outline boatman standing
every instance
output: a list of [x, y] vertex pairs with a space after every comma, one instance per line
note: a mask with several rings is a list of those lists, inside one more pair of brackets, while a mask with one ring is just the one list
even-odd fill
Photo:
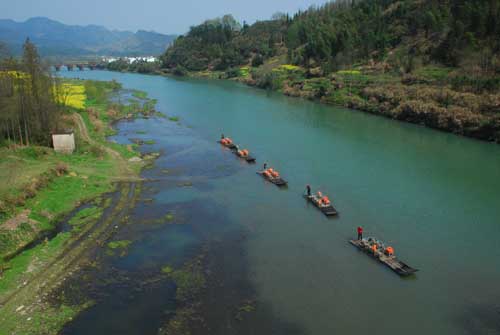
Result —
[[221, 134], [221, 140], [225, 138], [225, 135], [223, 134]]
[[306, 185], [307, 196], [310, 197], [311, 195], [311, 188], [309, 184]]
[[357, 230], [358, 236], [358, 240], [360, 240], [364, 237], [362, 236], [363, 234], [363, 228], [360, 226], [358, 226]]

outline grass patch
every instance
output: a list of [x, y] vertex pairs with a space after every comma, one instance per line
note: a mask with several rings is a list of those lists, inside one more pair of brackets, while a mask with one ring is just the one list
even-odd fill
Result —
[[33, 209], [29, 217], [42, 223], [41, 229], [53, 229], [52, 222], [55, 220], [50, 220], [45, 213], [49, 213], [52, 217], [57, 218], [64, 213], [68, 212], [84, 199], [89, 199], [99, 194], [106, 192], [112, 188], [111, 182], [108, 177], [97, 175], [93, 175], [86, 178], [67, 176], [58, 178], [44, 189], [40, 191], [37, 197], [27, 202], [27, 206]]
[[420, 77], [430, 80], [440, 81], [444, 81], [447, 80], [449, 75], [453, 70], [452, 68], [443, 67], [435, 66], [427, 66], [417, 69], [414, 73], [414, 74]]
[[128, 240], [122, 240], [118, 241], [114, 241], [110, 242], [107, 244], [108, 248], [109, 248], [113, 250], [120, 249], [124, 249], [128, 248], [132, 241]]
[[101, 217], [103, 213], [103, 209], [94, 205], [93, 207], [86, 208], [81, 210], [74, 216], [68, 221], [68, 224], [72, 226], [73, 228], [71, 232], [72, 234], [79, 233], [82, 229], [85, 226], [92, 222], [96, 221]]
[[174, 122], [178, 122], [180, 119], [180, 118], [176, 116], [171, 116], [173, 117], [168, 117], [169, 120]]

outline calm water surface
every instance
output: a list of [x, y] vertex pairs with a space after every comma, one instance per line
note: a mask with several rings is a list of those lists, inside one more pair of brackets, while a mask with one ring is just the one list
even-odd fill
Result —
[[[179, 116], [180, 124], [161, 118], [119, 123], [117, 140], [126, 144], [130, 138], [154, 139], [157, 143], [144, 149], [159, 151], [163, 154], [153, 169], [144, 171], [144, 176], [155, 180], [145, 184], [144, 196], [155, 200], [152, 204], [140, 203], [131, 216], [137, 220], [147, 220], [172, 212], [189, 224], [157, 228], [141, 225], [130, 229], [137, 236], [127, 256], [113, 260], [113, 268], [145, 273], [163, 264], [182, 264], [204, 240], [218, 243], [214, 253], [223, 285], [209, 289], [205, 300], [213, 306], [207, 309], [205, 317], [213, 334], [354, 334], [362, 332], [384, 334], [500, 334], [500, 146], [459, 137], [350, 110], [325, 106], [222, 81], [185, 80], [101, 71], [82, 72], [63, 72], [64, 76], [104, 80], [116, 79], [126, 88], [143, 90], [158, 101], [157, 109], [168, 116]], [[130, 297], [126, 287], [113, 292], [70, 325], [68, 333], [90, 333], [155, 334], [169, 304], [164, 298], [173, 293], [173, 287], [166, 285]], [[393, 245], [400, 258], [420, 270], [415, 278], [403, 279], [347, 244], [359, 224], [365, 228], [365, 235], [372, 235]], [[332, 196], [341, 217], [329, 220], [300, 197], [307, 183]], [[247, 322], [236, 322], [229, 306], [238, 300], [233, 290], [246, 290], [255, 295], [258, 309]], [[222, 132], [257, 156], [258, 166], [244, 164], [215, 143]], [[264, 161], [279, 170], [289, 182], [289, 188], [283, 191], [261, 180], [254, 172]], [[185, 181], [191, 182], [193, 187], [178, 187]]]

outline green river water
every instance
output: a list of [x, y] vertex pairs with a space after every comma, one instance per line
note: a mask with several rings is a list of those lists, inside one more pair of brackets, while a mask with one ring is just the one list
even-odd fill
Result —
[[[150, 97], [158, 100], [157, 109], [168, 116], [179, 116], [179, 124], [162, 118], [119, 123], [116, 140], [126, 144], [132, 136], [156, 141], [151, 150], [163, 152], [154, 169], [142, 172], [151, 182], [145, 188], [155, 205], [138, 207], [133, 216], [139, 221], [168, 209], [185, 216], [187, 225], [149, 230], [141, 228], [127, 256], [111, 262], [114, 267], [134, 273], [156, 268], [167, 262], [174, 263], [206, 241], [221, 245], [212, 254], [219, 283], [207, 287], [203, 312], [207, 327], [196, 334], [374, 334], [500, 334], [500, 146], [469, 139], [346, 109], [326, 106], [224, 81], [187, 80], [100, 71], [63, 72], [64, 76], [104, 80], [116, 79], [127, 88], [146, 91]], [[67, 334], [155, 334], [159, 324], [169, 318], [163, 311], [168, 308], [172, 287], [167, 287], [136, 294], [133, 301], [126, 300], [118, 287], [67, 327]], [[392, 245], [402, 260], [420, 270], [415, 277], [404, 279], [348, 244], [359, 225], [364, 227], [365, 236], [373, 236]], [[338, 218], [328, 219], [301, 197], [307, 183], [329, 195], [340, 213]], [[245, 164], [215, 142], [223, 132], [257, 157], [257, 166]], [[264, 162], [277, 169], [289, 183], [289, 188], [281, 190], [263, 180], [255, 173]], [[234, 302], [238, 301], [240, 292], [256, 301], [256, 309], [241, 322], [234, 319]], [[179, 180], [188, 180], [193, 187], [177, 187]], [[162, 177], [161, 169], [171, 170], [174, 176]], [[137, 135], [138, 129], [148, 134]]]

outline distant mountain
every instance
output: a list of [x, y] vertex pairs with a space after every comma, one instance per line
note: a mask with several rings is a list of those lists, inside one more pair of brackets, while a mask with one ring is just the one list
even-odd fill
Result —
[[24, 22], [17, 22], [7, 19], [0, 19], [0, 40], [8, 45], [11, 52], [18, 55], [21, 51], [23, 42], [29, 37], [31, 41], [37, 45], [41, 54], [45, 56], [72, 56], [95, 55], [127, 56], [156, 55], [163, 53], [165, 49], [176, 37], [175, 35], [168, 35], [140, 30], [135, 33], [126, 31], [109, 30], [103, 27], [94, 25], [82, 26], [66, 25], [44, 17], [30, 18]]

